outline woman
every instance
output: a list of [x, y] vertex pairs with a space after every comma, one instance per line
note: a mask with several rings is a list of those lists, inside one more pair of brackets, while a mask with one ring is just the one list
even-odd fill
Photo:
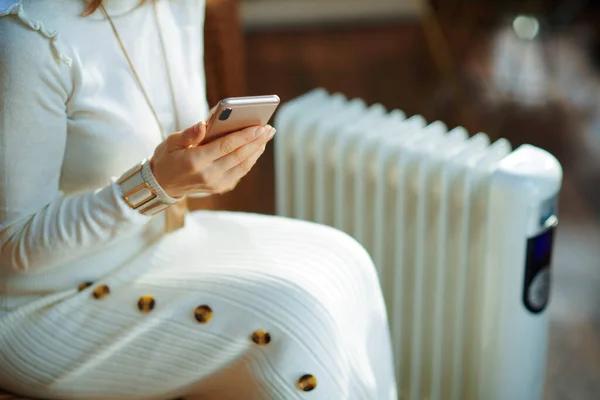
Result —
[[232, 189], [256, 161], [275, 132], [271, 127], [253, 127], [204, 145], [205, 124], [196, 122], [207, 116], [202, 48], [204, 4], [202, 0], [110, 0], [86, 2], [82, 0], [0, 0], [0, 370], [0, 387], [18, 394], [51, 399], [317, 399], [391, 399], [396, 397], [386, 314], [374, 269], [366, 252], [348, 236], [327, 227], [275, 217], [217, 212], [189, 213], [182, 228], [176, 212], [185, 196], [219, 193]]

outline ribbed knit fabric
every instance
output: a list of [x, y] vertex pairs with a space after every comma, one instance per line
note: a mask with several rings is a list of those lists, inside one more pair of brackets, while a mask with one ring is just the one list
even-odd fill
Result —
[[[187, 399], [396, 399], [387, 322], [375, 272], [367, 254], [354, 240], [340, 232], [313, 224], [273, 217], [230, 213], [198, 212], [189, 216], [185, 229], [162, 239], [124, 267], [80, 292], [75, 289], [36, 301], [4, 318], [0, 334], [0, 363], [5, 368], [0, 383], [9, 389], [32, 396], [56, 399], [166, 399], [183, 396]], [[298, 391], [296, 381], [306, 373], [317, 378], [317, 387], [309, 393]], [[198, 323], [193, 311], [201, 305], [208, 305], [214, 314], [207, 323]], [[141, 313], [136, 303], [142, 295], [151, 295], [155, 301], [153, 311]], [[256, 345], [250, 338], [257, 329], [270, 333], [271, 341], [265, 345]], [[101, 285], [109, 286], [111, 294], [96, 300], [92, 293]]]
[[[0, 387], [15, 393], [45, 399], [219, 399], [395, 400], [396, 393], [387, 320], [377, 277], [368, 255], [352, 238], [331, 228], [283, 218], [234, 213], [198, 212], [188, 215], [185, 228], [168, 235], [162, 234], [162, 218], [145, 218], [127, 207], [111, 180], [150, 154], [162, 138], [106, 21], [97, 14], [82, 19], [84, 0], [0, 0]], [[181, 120], [186, 127], [207, 116], [202, 63], [202, 0], [158, 0], [158, 7], [165, 32]], [[155, 25], [149, 3], [136, 8], [139, 0], [105, 0], [145, 84], [167, 132], [175, 128]]]

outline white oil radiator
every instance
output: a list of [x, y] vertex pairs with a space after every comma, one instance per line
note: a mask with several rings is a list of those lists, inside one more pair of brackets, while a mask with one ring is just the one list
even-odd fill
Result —
[[550, 269], [553, 237], [557, 223], [556, 206], [562, 179], [561, 166], [555, 158], [544, 150], [528, 145], [512, 150], [508, 140], [501, 139], [492, 143], [483, 132], [470, 136], [464, 128], [448, 130], [442, 122], [428, 123], [419, 115], [408, 118], [399, 110], [388, 111], [380, 104], [368, 106], [362, 101], [317, 89], [282, 105], [274, 122], [279, 134], [275, 140], [277, 213], [281, 215], [330, 225], [351, 234], [369, 251], [377, 268], [389, 316], [400, 398], [412, 400], [538, 400], [542, 398], [545, 372], [548, 320], [546, 309], [549, 297]]

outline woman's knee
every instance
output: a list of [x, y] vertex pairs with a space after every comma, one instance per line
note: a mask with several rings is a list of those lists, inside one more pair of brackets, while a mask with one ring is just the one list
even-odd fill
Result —
[[[306, 225], [303, 221], [300, 230], [306, 238], [301, 252], [291, 250], [292, 256], [286, 256], [282, 259], [274, 259], [273, 269], [267, 269], [267, 277], [271, 274], [276, 275], [276, 279], [268, 281], [275, 286], [271, 288], [280, 293], [285, 293], [285, 301], [294, 303], [303, 308], [299, 313], [318, 314], [336, 319], [340, 313], [348, 313], [348, 307], [365, 302], [365, 298], [374, 294], [379, 288], [376, 271], [369, 255], [359, 243], [347, 234], [332, 228], [315, 224]], [[294, 244], [285, 244], [291, 248]]]
[[334, 228], [322, 225], [312, 224], [312, 236], [316, 237], [319, 244], [324, 267], [339, 270], [341, 276], [338, 278], [344, 281], [359, 281], [364, 285], [371, 285], [377, 281], [377, 276], [375, 267], [369, 254], [362, 245], [351, 236], [344, 232]]

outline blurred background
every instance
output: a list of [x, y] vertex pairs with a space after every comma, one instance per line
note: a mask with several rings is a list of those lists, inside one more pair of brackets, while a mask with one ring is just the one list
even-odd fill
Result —
[[[485, 131], [492, 139], [505, 137], [515, 146], [529, 142], [553, 153], [563, 165], [564, 178], [560, 204], [560, 223], [555, 251], [550, 312], [551, 322], [549, 358], [545, 399], [557, 400], [600, 400], [600, 1], [578, 0], [235, 0], [207, 0], [206, 43], [207, 86], [211, 106], [223, 97], [277, 93], [284, 102], [317, 87], [364, 99], [368, 104], [380, 103], [389, 109], [400, 108], [408, 115], [421, 114], [429, 121], [443, 120], [449, 128], [462, 125], [472, 134]], [[274, 213], [273, 155], [271, 147], [250, 175], [231, 194], [206, 200], [199, 207]]]

